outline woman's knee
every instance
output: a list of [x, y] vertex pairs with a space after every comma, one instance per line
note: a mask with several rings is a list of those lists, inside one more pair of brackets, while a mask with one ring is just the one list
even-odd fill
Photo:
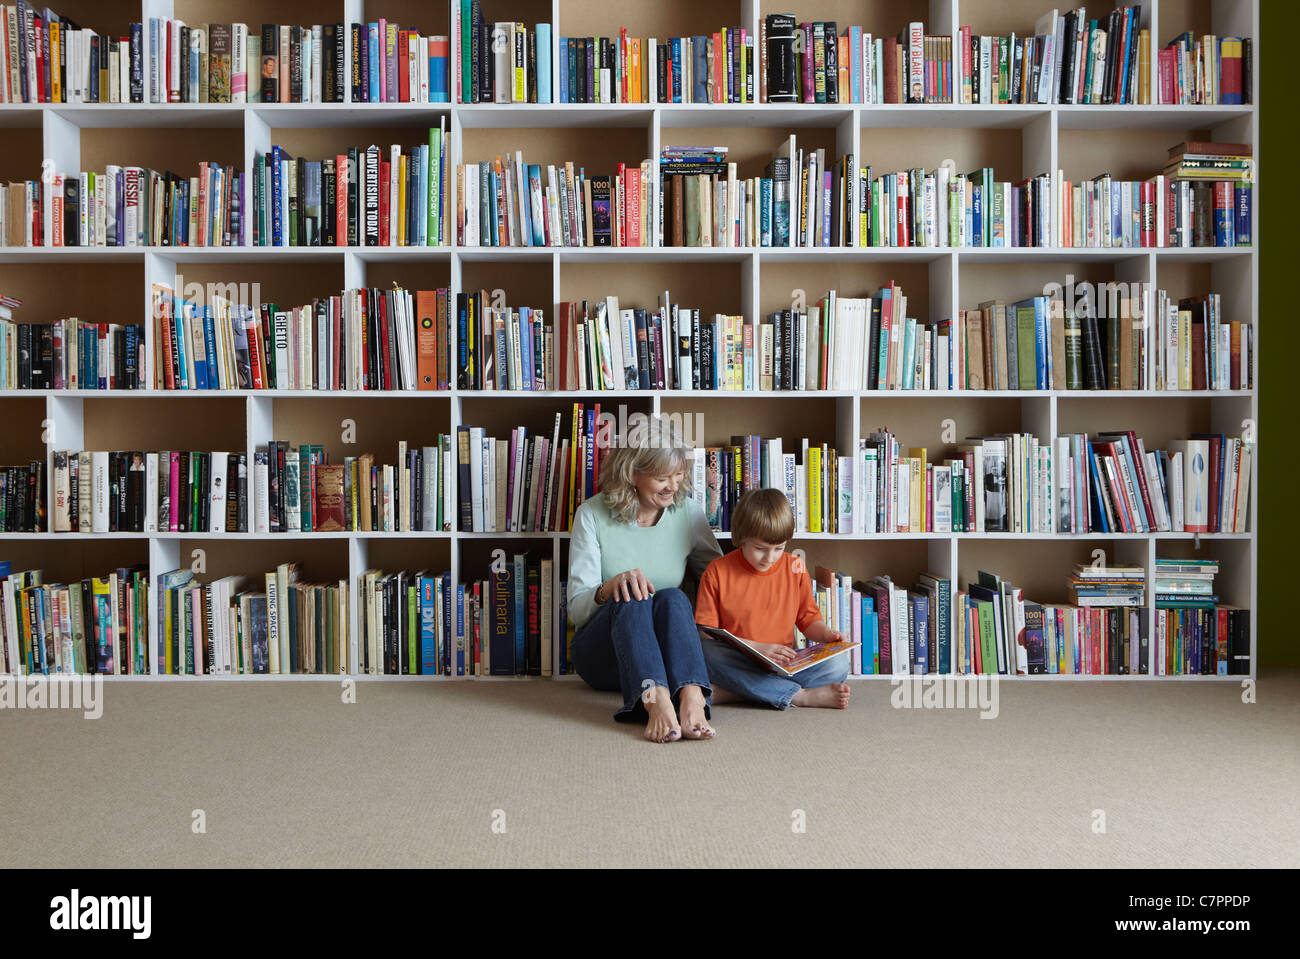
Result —
[[681, 588], [669, 588], [656, 591], [652, 596], [652, 602], [655, 609], [665, 608], [684, 611], [688, 614], [693, 614], [690, 600]]

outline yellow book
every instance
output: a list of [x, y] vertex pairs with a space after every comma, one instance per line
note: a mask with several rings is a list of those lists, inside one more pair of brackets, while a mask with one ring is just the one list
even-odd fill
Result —
[[926, 462], [927, 448], [910, 448], [909, 453], [910, 483], [909, 532], [926, 532], [926, 498], [925, 493], [927, 469]]
[[1150, 31], [1145, 29], [1139, 32], [1138, 59], [1138, 94], [1137, 103], [1142, 104], [1151, 104], [1150, 73], [1151, 62], [1150, 57]]
[[808, 461], [806, 465], [808, 492], [808, 532], [817, 533], [822, 531], [822, 515], [821, 505], [822, 501], [821, 450], [816, 446], [808, 446]]
[[521, 46], [526, 49], [526, 27], [524, 23], [517, 21], [511, 39], [520, 45], [513, 46], [509, 53], [512, 62], [514, 92], [513, 97], [513, 102], [520, 103], [528, 102], [528, 94], [526, 82], [526, 56], [520, 57], [516, 52]]
[[398, 212], [407, 210], [407, 173], [408, 157], [404, 154], [400, 156], [399, 167], [399, 200], [398, 210], [391, 213], [397, 220], [397, 246], [407, 246], [406, 231], [406, 217]]
[[[50, 59], [53, 64], [60, 63], [59, 44], [62, 38], [61, 26], [59, 22], [48, 23]], [[60, 70], [53, 68], [50, 72], [51, 80], [51, 101], [55, 103], [62, 102], [61, 95]]]
[[1180, 310], [1178, 313], [1177, 330], [1178, 368], [1178, 390], [1190, 390], [1192, 386], [1191, 361], [1191, 313], [1187, 310]]

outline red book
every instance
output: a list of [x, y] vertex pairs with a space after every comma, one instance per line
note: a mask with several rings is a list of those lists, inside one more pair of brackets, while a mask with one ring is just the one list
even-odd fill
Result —
[[246, 333], [250, 358], [250, 370], [253, 389], [265, 389], [264, 374], [263, 351], [260, 339], [260, 328], [255, 316], [250, 316], [246, 323]]
[[883, 55], [882, 75], [883, 85], [884, 101], [888, 104], [900, 103], [899, 65], [898, 42], [896, 37], [882, 37]]
[[32, 32], [34, 45], [35, 65], [35, 86], [33, 102], [45, 102], [44, 90], [45, 72], [44, 45], [42, 41], [43, 23], [40, 17], [34, 16], [32, 22]]
[[409, 39], [413, 31], [409, 30], [399, 30], [397, 35], [398, 55], [398, 102], [411, 102], [410, 79], [410, 64]]
[[343, 366], [344, 360], [342, 352], [342, 296], [333, 294], [330, 298], [330, 304], [332, 320], [331, 334], [332, 354], [336, 359], [329, 372], [329, 380], [331, 389], [343, 389]]
[[1141, 247], [1156, 247], [1155, 228], [1155, 184], [1149, 181], [1141, 183], [1140, 189], [1141, 205], [1141, 214], [1140, 218], [1141, 230]]
[[391, 372], [391, 365], [389, 359], [389, 349], [390, 343], [387, 304], [387, 298], [381, 295], [378, 299], [378, 305], [381, 353], [380, 388], [385, 390], [392, 389]]
[[1221, 50], [1235, 49], [1239, 55], [1231, 56], [1221, 53], [1220, 64], [1220, 102], [1224, 104], [1241, 104], [1243, 100], [1243, 80], [1242, 59], [1240, 55], [1241, 46], [1240, 42], [1230, 45], [1225, 41], [1221, 43]]
[[379, 167], [379, 246], [385, 246], [390, 245], [390, 198], [391, 163], [385, 160], [381, 160]]

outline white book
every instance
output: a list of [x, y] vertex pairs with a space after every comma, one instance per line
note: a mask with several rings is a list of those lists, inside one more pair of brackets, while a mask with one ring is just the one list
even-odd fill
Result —
[[105, 451], [92, 451], [91, 456], [91, 502], [92, 532], [100, 533], [109, 531], [110, 492], [108, 471], [109, 467], [109, 453]]
[[849, 533], [853, 530], [855, 505], [854, 500], [854, 470], [855, 466], [854, 457], [850, 456], [837, 457], [838, 462], [837, 495], [837, 530], [841, 533]]
[[[248, 103], [248, 87], [255, 82], [260, 86], [260, 70], [256, 65], [251, 72], [248, 68], [248, 42], [249, 38], [248, 25], [241, 23], [232, 23], [231, 28], [232, 46], [231, 85], [231, 103]], [[244, 77], [242, 85], [235, 79], [240, 76]]]
[[484, 514], [484, 495], [483, 484], [480, 480], [484, 471], [482, 450], [484, 436], [483, 427], [471, 427], [469, 440], [472, 532], [487, 532]]
[[146, 470], [145, 481], [144, 532], [158, 532], [158, 484], [159, 456], [157, 452], [147, 452], [145, 456]]
[[226, 511], [228, 454], [224, 452], [212, 452], [211, 457], [209, 491], [209, 532], [226, 532]]
[[[808, 499], [806, 469], [806, 463], [796, 463], [794, 469], [796, 521], [796, 531], [803, 532], [808, 532]], [[788, 454], [792, 459], [795, 454]]]
[[934, 533], [947, 533], [952, 531], [952, 502], [951, 485], [952, 475], [950, 466], [935, 464], [933, 472], [933, 503]]
[[464, 165], [464, 190], [465, 194], [462, 207], [465, 212], [465, 231], [464, 242], [466, 246], [477, 246], [481, 244], [480, 235], [479, 210], [479, 169], [477, 164], [469, 163]]

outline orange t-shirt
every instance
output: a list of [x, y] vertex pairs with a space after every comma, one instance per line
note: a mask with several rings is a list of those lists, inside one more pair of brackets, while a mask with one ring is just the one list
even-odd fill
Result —
[[746, 560], [740, 548], [735, 550], [713, 561], [705, 570], [698, 588], [695, 618], [700, 625], [724, 628], [737, 636], [754, 642], [781, 645], [793, 645], [795, 625], [804, 632], [822, 617], [814, 598], [810, 578], [806, 570], [796, 571], [794, 556], [784, 553], [766, 572], [759, 572]]

